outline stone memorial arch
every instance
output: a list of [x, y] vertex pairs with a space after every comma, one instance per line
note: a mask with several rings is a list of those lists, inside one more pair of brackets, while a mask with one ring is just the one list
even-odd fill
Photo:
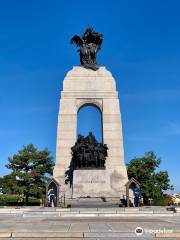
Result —
[[[104, 67], [99, 67], [96, 71], [79, 66], [77, 66], [68, 72], [63, 82], [63, 89], [61, 93], [60, 108], [58, 118], [57, 138], [56, 155], [56, 164], [54, 170], [53, 176], [60, 185], [61, 187], [60, 195], [66, 195], [67, 198], [90, 197], [121, 198], [126, 195], [126, 189], [125, 185], [128, 181], [127, 172], [124, 161], [124, 155], [122, 131], [121, 116], [118, 93], [116, 89], [116, 83], [111, 73]], [[108, 148], [108, 155], [104, 170], [75, 170], [74, 173], [73, 187], [71, 187], [67, 184], [65, 184], [65, 173], [68, 169], [72, 158], [71, 151], [71, 147], [75, 144], [77, 137], [77, 114], [80, 108], [85, 105], [94, 105], [102, 112], [102, 137], [103, 143], [107, 144]]]
[[[118, 94], [115, 81], [110, 72], [104, 67], [100, 67], [96, 61], [96, 56], [101, 47], [103, 41], [103, 37], [102, 33], [94, 31], [92, 27], [87, 28], [82, 37], [75, 35], [71, 38], [71, 43], [77, 47], [80, 57], [81, 66], [75, 67], [68, 72], [63, 82], [63, 89], [61, 93], [59, 116], [58, 117], [57, 139], [56, 154], [56, 164], [54, 169], [53, 176], [60, 186], [59, 197], [65, 196], [68, 199], [87, 197], [108, 199], [117, 198], [118, 200], [126, 195], [126, 189], [125, 185], [128, 180], [126, 168], [124, 162], [124, 156], [122, 130], [121, 117]], [[79, 149], [75, 144], [77, 139], [77, 114], [80, 108], [85, 105], [95, 105], [102, 113], [102, 142], [99, 146], [94, 139], [92, 142], [93, 136], [89, 135], [89, 140], [85, 140]], [[92, 167], [95, 161], [96, 169], [78, 169], [74, 167], [77, 162], [80, 158], [78, 166], [84, 165], [88, 167], [88, 160]], [[72, 159], [71, 148], [73, 147], [74, 151], [74, 159]], [[78, 138], [78, 144], [82, 144], [82, 138]], [[67, 172], [70, 179], [66, 180]], [[104, 166], [101, 169], [96, 166]], [[100, 165], [96, 162], [100, 161]]]

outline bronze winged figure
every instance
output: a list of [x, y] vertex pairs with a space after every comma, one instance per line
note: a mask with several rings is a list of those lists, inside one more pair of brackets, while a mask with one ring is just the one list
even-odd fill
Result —
[[97, 53], [101, 48], [101, 47], [103, 40], [103, 36], [102, 34], [98, 32], [94, 32], [93, 28], [89, 27], [91, 28], [87, 28], [82, 37], [75, 35], [71, 38], [71, 44], [75, 44], [78, 49], [78, 50], [80, 53], [80, 62], [83, 67], [94, 70], [98, 70], [99, 68], [99, 66], [96, 61], [96, 57]]

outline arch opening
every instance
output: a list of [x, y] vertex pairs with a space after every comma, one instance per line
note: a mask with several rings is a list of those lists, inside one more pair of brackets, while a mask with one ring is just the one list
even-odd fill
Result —
[[91, 132], [95, 137], [98, 142], [102, 143], [103, 141], [103, 132], [102, 117], [102, 113], [100, 109], [97, 105], [90, 103], [85, 103], [78, 109], [77, 116], [77, 135], [80, 134], [84, 136], [86, 136]]
[[59, 202], [59, 187], [60, 187], [58, 183], [57, 183], [55, 179], [52, 179], [47, 183], [46, 188], [46, 201], [47, 201], [46, 205], [49, 206], [53, 207], [57, 207]]

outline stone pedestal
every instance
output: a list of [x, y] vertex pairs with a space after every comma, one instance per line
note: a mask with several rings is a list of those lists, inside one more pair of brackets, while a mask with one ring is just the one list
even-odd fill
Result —
[[83, 197], [101, 197], [107, 195], [107, 193], [110, 189], [109, 179], [109, 175], [107, 174], [106, 170], [76, 170], [75, 169], [73, 179], [74, 177], [73, 184], [73, 196], [74, 198]]
[[[128, 180], [126, 168], [124, 162], [124, 156], [122, 132], [121, 116], [119, 104], [118, 93], [116, 90], [116, 85], [111, 73], [101, 66], [99, 70], [95, 71], [81, 67], [73, 67], [73, 69], [68, 72], [63, 82], [63, 90], [61, 93], [60, 107], [58, 121], [56, 155], [56, 163], [53, 175], [54, 177], [60, 185], [60, 195], [65, 194], [67, 198], [84, 196], [103, 197], [114, 197], [121, 198], [125, 193], [125, 184]], [[68, 169], [71, 159], [71, 148], [75, 143], [77, 135], [77, 114], [80, 108], [87, 104], [97, 106], [102, 113], [103, 142], [109, 147], [108, 156], [106, 160], [106, 166], [105, 170], [76, 170], [74, 173], [74, 191], [72, 191], [72, 187], [64, 184], [65, 177], [65, 173]], [[87, 182], [87, 188], [85, 187], [86, 183], [81, 181], [84, 177], [88, 181], [95, 178], [99, 179], [99, 171], [103, 171], [101, 175], [105, 178], [103, 182]]]

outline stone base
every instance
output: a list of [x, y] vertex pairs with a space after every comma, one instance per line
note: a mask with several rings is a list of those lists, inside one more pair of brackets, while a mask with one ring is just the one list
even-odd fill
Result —
[[118, 189], [113, 189], [114, 179], [112, 176], [111, 172], [107, 170], [103, 170], [99, 169], [95, 170], [89, 169], [91, 170], [74, 170], [73, 179], [73, 198], [88, 198], [86, 197], [95, 198], [104, 198], [108, 201], [108, 198], [118, 198], [118, 199], [124, 195], [125, 195], [125, 191], [124, 182], [121, 183], [120, 179], [118, 178], [116, 179], [116, 183], [114, 184], [118, 185]]

